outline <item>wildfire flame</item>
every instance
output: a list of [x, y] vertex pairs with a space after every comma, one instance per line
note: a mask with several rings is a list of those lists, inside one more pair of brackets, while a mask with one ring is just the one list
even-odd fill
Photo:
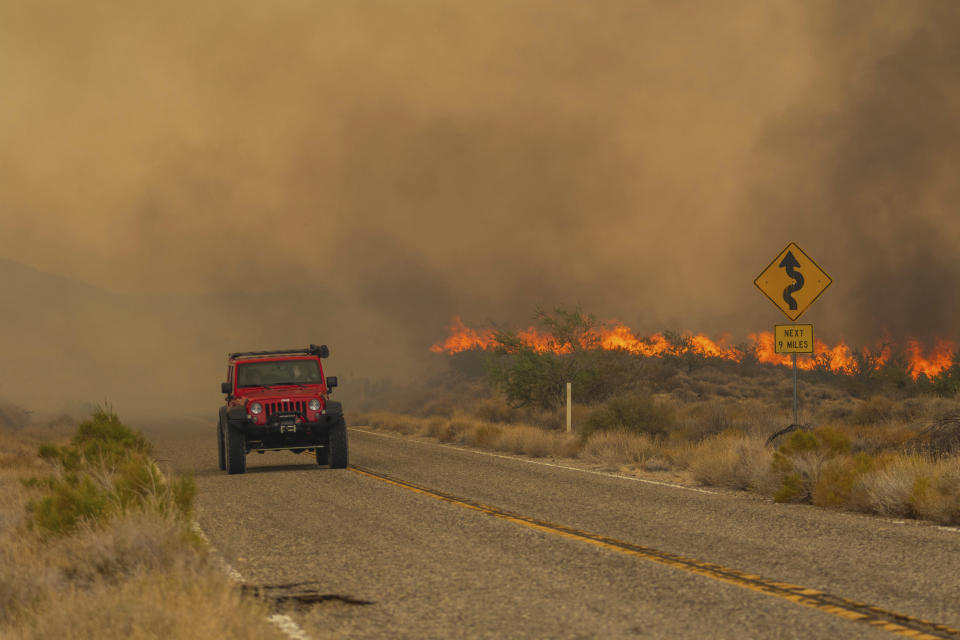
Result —
[[[621, 323], [609, 323], [584, 333], [579, 339], [578, 348], [618, 351], [649, 357], [679, 356], [688, 353], [740, 362], [749, 354], [759, 363], [792, 366], [792, 356], [775, 352], [774, 336], [772, 332], [749, 333], [749, 345], [744, 347], [731, 344], [729, 334], [715, 340], [703, 334], [688, 332], [673, 341], [661, 332], [641, 337]], [[842, 341], [832, 346], [816, 338], [812, 357], [798, 357], [798, 368], [805, 370], [820, 368], [842, 374], [854, 374], [861, 371], [878, 369], [889, 362], [893, 354], [890, 344], [880, 344], [874, 349], [854, 350]], [[921, 375], [933, 378], [952, 366], [958, 343], [945, 339], [937, 339], [932, 348], [927, 349], [916, 339], [908, 338], [903, 351], [906, 368], [915, 380]], [[491, 329], [474, 329], [466, 326], [459, 317], [453, 317], [448, 338], [430, 347], [431, 352], [450, 354], [473, 350], [491, 350], [501, 346], [497, 332]], [[571, 353], [575, 345], [559, 343], [550, 335], [532, 327], [514, 333], [520, 345], [538, 352]]]

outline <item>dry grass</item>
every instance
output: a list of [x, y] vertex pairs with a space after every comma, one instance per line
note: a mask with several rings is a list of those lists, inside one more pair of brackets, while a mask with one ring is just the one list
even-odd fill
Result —
[[439, 416], [424, 418], [384, 411], [375, 411], [357, 416], [354, 421], [376, 428], [403, 434], [430, 437], [446, 443], [464, 444], [482, 449], [527, 455], [533, 457], [575, 457], [580, 449], [577, 436], [526, 424], [502, 424], [459, 413], [450, 418]]
[[29, 625], [15, 630], [7, 637], [40, 640], [53, 640], [97, 638], [103, 640], [174, 638], [204, 640], [212, 638], [248, 639], [265, 638], [286, 638], [264, 618], [268, 612], [250, 599], [242, 596], [240, 590], [215, 569], [182, 568], [173, 570], [140, 574], [118, 584], [99, 584], [87, 589], [71, 589], [58, 594], [56, 606], [49, 607]]
[[647, 434], [641, 434], [620, 430], [613, 431], [599, 431], [592, 434], [583, 445], [580, 455], [585, 460], [613, 465], [636, 465], [646, 468], [649, 463], [653, 462], [654, 466], [671, 468], [665, 457], [660, 441]]
[[943, 524], [960, 524], [960, 459], [954, 458], [932, 460], [914, 455], [899, 455], [880, 460], [877, 468], [864, 474], [857, 479], [852, 495], [851, 506], [860, 510], [885, 516], [922, 518]]
[[681, 409], [677, 433], [685, 439], [698, 441], [710, 436], [726, 432], [737, 431], [749, 436], [766, 437], [778, 430], [782, 425], [785, 419], [783, 412], [776, 407], [754, 399], [744, 400], [718, 399], [717, 398], [685, 404]]
[[[888, 516], [922, 518], [945, 524], [960, 524], [960, 457], [933, 458], [916, 445], [918, 434], [939, 417], [960, 411], [958, 398], [915, 397], [898, 400], [876, 396], [859, 401], [824, 385], [810, 387], [811, 416], [822, 425], [811, 431], [795, 432], [772, 448], [765, 439], [788, 423], [789, 403], [776, 403], [743, 396], [732, 383], [726, 383], [727, 392], [720, 397], [657, 400], [674, 403], [675, 423], [665, 436], [620, 429], [600, 429], [575, 437], [556, 430], [506, 420], [515, 414], [491, 401], [481, 407], [485, 420], [459, 410], [452, 415], [421, 418], [387, 412], [370, 412], [361, 418], [371, 426], [409, 435], [432, 437], [440, 441], [535, 457], [579, 458], [614, 470], [628, 468], [679, 473], [700, 484], [761, 493], [783, 502], [803, 502], [825, 507], [855, 510]], [[721, 385], [724, 379], [718, 374], [712, 379], [693, 382]], [[582, 406], [578, 424], [583, 424], [591, 409]]]
[[741, 490], [765, 490], [771, 483], [771, 464], [773, 456], [772, 450], [766, 446], [763, 438], [732, 433], [708, 437], [692, 450], [689, 456], [689, 468], [694, 478], [701, 484]]
[[181, 513], [151, 507], [148, 500], [143, 509], [128, 509], [104, 521], [84, 521], [66, 535], [42, 535], [32, 523], [27, 504], [45, 494], [43, 486], [25, 487], [23, 480], [55, 473], [55, 469], [37, 455], [39, 444], [26, 429], [13, 433], [0, 431], [0, 637], [15, 639], [46, 639], [97, 638], [107, 640], [161, 638], [284, 638], [266, 618], [268, 612], [262, 603], [241, 595], [239, 587], [226, 576], [189, 529]]

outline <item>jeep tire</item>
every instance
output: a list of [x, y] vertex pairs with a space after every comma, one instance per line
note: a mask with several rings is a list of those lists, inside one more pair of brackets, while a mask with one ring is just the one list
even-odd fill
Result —
[[347, 467], [348, 463], [348, 455], [347, 434], [345, 421], [341, 416], [340, 420], [330, 427], [329, 434], [329, 443], [328, 452], [330, 467], [336, 469], [342, 469]]
[[220, 470], [226, 470], [226, 459], [224, 437], [224, 430], [222, 424], [218, 424], [217, 431], [218, 466]]
[[324, 446], [316, 446], [315, 451], [316, 461], [318, 465], [325, 466], [329, 464], [330, 455], [329, 438]]
[[228, 423], [225, 430], [225, 445], [226, 469], [229, 474], [244, 474], [246, 465], [246, 455], [244, 434], [238, 429]]

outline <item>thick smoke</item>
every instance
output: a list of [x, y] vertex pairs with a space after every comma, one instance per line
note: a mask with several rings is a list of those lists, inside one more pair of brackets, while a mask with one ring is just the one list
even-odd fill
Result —
[[[960, 227], [949, 215], [957, 187], [958, 11], [953, 2], [890, 3], [538, 2], [303, 3], [291, 0], [272, 3], [20, 3], [0, 4], [0, 72], [6, 92], [0, 107], [0, 257], [105, 289], [59, 303], [36, 278], [31, 314], [54, 321], [30, 322], [19, 289], [6, 290], [6, 357], [36, 353], [35, 344], [66, 344], [43, 354], [70, 362], [56, 383], [79, 377], [78, 398], [98, 393], [126, 398], [190, 396], [196, 407], [214, 401], [225, 352], [329, 341], [338, 373], [369, 378], [419, 376], [431, 345], [456, 313], [470, 322], [526, 323], [536, 305], [579, 304], [603, 318], [617, 318], [639, 330], [689, 329], [740, 337], [784, 319], [750, 284], [787, 241], [796, 240], [836, 279], [807, 316], [827, 339], [872, 340], [883, 334], [952, 337], [959, 321], [954, 296], [960, 270], [950, 258]], [[0, 378], [0, 394], [38, 398], [36, 369], [27, 365]]]
[[960, 6], [946, 2], [880, 4], [877, 14], [864, 14], [859, 3], [844, 4], [818, 18], [816, 50], [824, 68], [812, 94], [785, 118], [771, 124], [761, 149], [775, 164], [761, 175], [754, 196], [747, 200], [748, 215], [764, 237], [775, 237], [785, 222], [797, 229], [801, 242], [817, 248], [815, 256], [832, 265], [835, 284], [821, 314], [832, 326], [854, 340], [871, 341], [888, 332], [893, 339], [915, 336], [929, 341], [938, 336], [956, 340], [960, 322], [960, 304], [954, 294], [960, 286], [960, 264], [954, 256], [960, 237], [955, 208], [960, 194], [960, 121], [956, 116], [960, 107]]

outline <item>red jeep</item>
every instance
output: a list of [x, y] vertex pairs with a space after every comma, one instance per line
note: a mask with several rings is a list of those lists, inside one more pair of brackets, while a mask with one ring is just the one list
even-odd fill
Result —
[[330, 356], [326, 345], [311, 345], [305, 349], [230, 353], [227, 381], [221, 384], [221, 392], [226, 394], [226, 403], [220, 410], [218, 429], [218, 453], [220, 469], [232, 474], [243, 474], [246, 467], [246, 454], [253, 452], [291, 450], [298, 453], [311, 449], [315, 451], [317, 464], [344, 469], [348, 463], [347, 434], [341, 403], [328, 400], [331, 389], [337, 385], [336, 377], [324, 378], [321, 359]]

